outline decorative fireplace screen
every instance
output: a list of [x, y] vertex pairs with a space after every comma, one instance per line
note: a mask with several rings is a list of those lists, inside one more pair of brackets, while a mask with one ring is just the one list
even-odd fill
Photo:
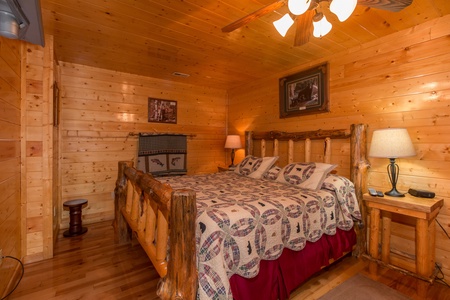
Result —
[[138, 164], [137, 168], [145, 172], [150, 173], [155, 176], [182, 175], [187, 173], [186, 163], [187, 145], [187, 135], [169, 134], [150, 134], [140, 133], [139, 136]]

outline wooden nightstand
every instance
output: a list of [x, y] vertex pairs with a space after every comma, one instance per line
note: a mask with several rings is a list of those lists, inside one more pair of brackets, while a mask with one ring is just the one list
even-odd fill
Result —
[[[368, 194], [364, 194], [363, 199], [370, 212], [370, 224], [369, 253], [372, 259], [380, 262], [379, 243], [379, 235], [381, 230], [381, 261], [384, 265], [392, 267], [390, 253], [390, 229], [393, 214], [396, 214], [409, 217], [413, 219], [415, 223], [415, 266], [413, 270], [403, 270], [412, 275], [416, 274], [418, 278], [431, 282], [435, 279], [435, 236], [436, 232], [435, 219], [443, 205], [443, 199], [439, 198], [430, 199], [426, 198], [419, 198], [406, 194], [405, 197], [392, 197], [388, 196], [380, 197], [375, 197]], [[380, 229], [380, 216], [382, 221], [382, 226]], [[393, 267], [397, 269], [403, 269], [397, 267]]]

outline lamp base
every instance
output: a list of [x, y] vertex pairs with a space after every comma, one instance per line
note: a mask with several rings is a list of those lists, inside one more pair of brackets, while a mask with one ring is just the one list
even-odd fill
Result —
[[389, 191], [384, 193], [385, 195], [395, 197], [405, 197], [405, 194], [398, 191], [398, 190], [394, 188]]
[[389, 158], [391, 163], [387, 166], [387, 170], [390, 182], [392, 186], [391, 190], [387, 192], [385, 192], [385, 196], [386, 195], [394, 197], [405, 197], [405, 194], [400, 192], [396, 189], [397, 181], [398, 181], [399, 169], [398, 165], [395, 162], [395, 158]]

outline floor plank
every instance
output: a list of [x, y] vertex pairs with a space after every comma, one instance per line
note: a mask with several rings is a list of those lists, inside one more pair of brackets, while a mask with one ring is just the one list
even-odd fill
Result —
[[[126, 300], [137, 299], [158, 299], [156, 292], [159, 276], [139, 244], [119, 245], [114, 244], [113, 230], [111, 221], [94, 224], [90, 224], [88, 232], [82, 236], [69, 238], [59, 237], [55, 246], [53, 259], [25, 265], [25, 274], [16, 291], [8, 299], [61, 299], [65, 300], [78, 299], [122, 299]], [[349, 256], [327, 268], [306, 282], [291, 294], [291, 300], [316, 299], [354, 275], [360, 273], [368, 276], [368, 262], [363, 259]], [[374, 279], [387, 285], [416, 300], [423, 299], [418, 297], [415, 291], [418, 279], [387, 269], [380, 269], [379, 275]], [[436, 282], [429, 289], [426, 299], [450, 300], [450, 288]]]

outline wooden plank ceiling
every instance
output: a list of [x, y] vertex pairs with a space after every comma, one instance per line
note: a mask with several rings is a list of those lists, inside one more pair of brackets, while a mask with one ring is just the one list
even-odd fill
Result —
[[[399, 12], [392, 12], [359, 5], [349, 19], [341, 23], [329, 10], [329, 1], [320, 2], [320, 9], [333, 25], [331, 32], [321, 39], [312, 37], [305, 45], [294, 47], [295, 25], [290, 29], [283, 39], [271, 24], [288, 11], [286, 5], [230, 33], [223, 33], [221, 28], [275, 0], [85, 0], [41, 0], [44, 32], [54, 35], [56, 56], [58, 60], [180, 82], [226, 89], [307, 63], [355, 47], [383, 36], [405, 29], [450, 13], [450, 0], [414, 0], [410, 6]], [[188, 78], [173, 77], [172, 72], [191, 74]], [[373, 0], [373, 2], [382, 2], [394, 0]]]

